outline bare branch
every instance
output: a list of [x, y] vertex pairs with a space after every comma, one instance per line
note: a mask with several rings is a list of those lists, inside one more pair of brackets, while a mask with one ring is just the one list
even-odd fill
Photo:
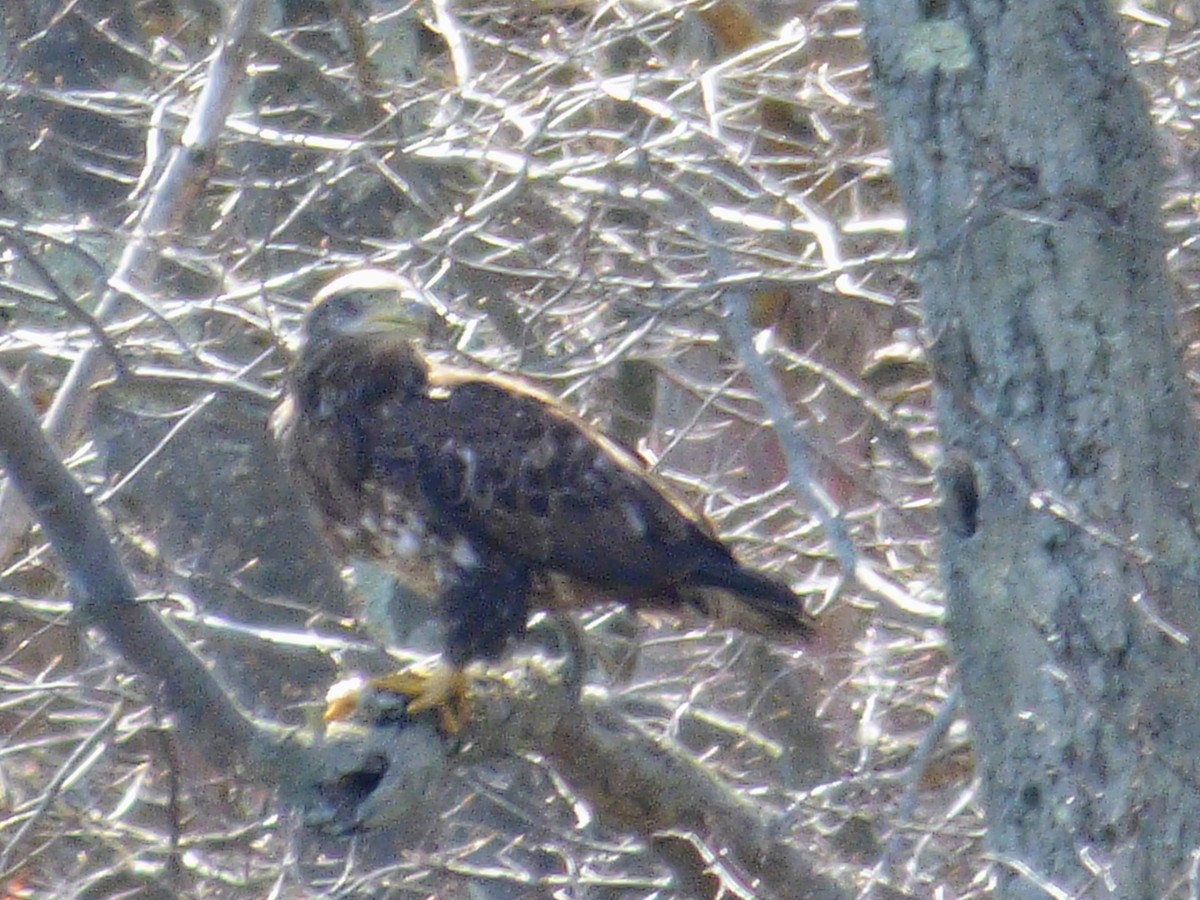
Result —
[[803, 885], [806, 898], [832, 898], [849, 896], [834, 881], [816, 873], [810, 860], [798, 845], [783, 832], [778, 815], [742, 797], [705, 766], [663, 736], [657, 736], [635, 725], [603, 695], [588, 693], [582, 706], [563, 719], [548, 749], [549, 758], [566, 779], [614, 825], [649, 839], [659, 832], [693, 832], [701, 841], [728, 850], [727, 862], [759, 884], [763, 896], [794, 897], [798, 885]]
[[63, 288], [30, 247], [17, 233], [16, 229], [5, 229], [5, 240], [11, 244], [21, 258], [33, 271], [58, 304], [70, 315], [86, 327], [111, 362], [119, 377], [124, 377], [127, 373], [127, 367], [118, 350], [97, 320], [78, 304]]

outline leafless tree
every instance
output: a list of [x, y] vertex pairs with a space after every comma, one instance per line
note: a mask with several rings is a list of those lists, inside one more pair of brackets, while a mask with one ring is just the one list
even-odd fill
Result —
[[[964, 728], [940, 626], [933, 468], [937, 455], [926, 346], [942, 384], [964, 258], [985, 262], [976, 241], [1029, 229], [1049, 248], [1069, 238], [1081, 260], [1090, 241], [1146, 228], [1119, 250], [1136, 256], [1145, 292], [1169, 246], [1176, 273], [1192, 276], [1190, 193], [1176, 182], [1169, 195], [1173, 232], [1154, 236], [1156, 193], [1129, 192], [1121, 216], [1089, 194], [1045, 186], [1005, 132], [962, 158], [960, 202], [934, 228], [911, 202], [915, 183], [903, 154], [894, 186], [852, 4], [30, 0], [0, 10], [4, 22], [4, 102], [0, 104], [0, 884], [9, 893], [102, 896], [138, 889], [243, 896], [839, 896], [853, 892], [985, 892], [990, 879], [1041, 864], [1011, 844], [986, 856], [972, 749], [990, 791], [994, 747], [1006, 731], [980, 731], [980, 692], [961, 668], [972, 729]], [[364, 567], [340, 573], [275, 460], [264, 425], [312, 292], [334, 275], [359, 264], [391, 266], [420, 284], [447, 319], [437, 349], [464, 365], [519, 372], [585, 414], [646, 458], [711, 517], [742, 557], [791, 578], [821, 617], [821, 635], [810, 648], [758, 642], [668, 621], [633, 622], [618, 608], [581, 618], [590, 665], [581, 672], [547, 626], [482, 688], [474, 729], [464, 747], [449, 745], [422, 722], [325, 731], [318, 725], [324, 692], [339, 676], [393, 667], [400, 647], [417, 653], [437, 648], [426, 609]], [[1146, 502], [1136, 526], [1033, 453], [1009, 420], [980, 398], [941, 410], [954, 434], [942, 489], [957, 514], [947, 546], [950, 591], [962, 591], [977, 546], [1004, 545], [998, 522], [1025, 522], [1072, 543], [1080, 573], [1089, 562], [1113, 561], [1107, 584], [1112, 626], [1167, 653], [1191, 630], [1163, 589], [1163, 560], [1186, 552], [1186, 535], [1158, 530], [1149, 503], [1172, 468], [1125, 485]], [[1186, 172], [1194, 72], [1186, 9], [1164, 18], [1133, 10], [1122, 21], [1168, 129], [1176, 172]], [[897, 75], [880, 97], [890, 107], [922, 91], [948, 106], [960, 90], [988, 98], [943, 46], [912, 86]], [[1104, 706], [1111, 681], [1059, 661], [1022, 671], [1060, 689], [1058, 712], [1085, 715]], [[993, 613], [1030, 631], [1062, 609], [1051, 592]], [[1154, 725], [1156, 709], [1186, 710], [1165, 690], [1096, 728]], [[1131, 764], [1140, 776], [1167, 759], [1181, 730], [1150, 740]], [[1115, 364], [1154, 374], [1175, 372], [1171, 355], [1127, 351]], [[936, 290], [911, 279], [901, 194], [913, 211], [919, 265]], [[875, 66], [894, 58], [883, 15], [875, 24]], [[1071, 890], [1081, 883], [1066, 869], [1047, 867], [1046, 881]], [[972, 484], [980, 498], [976, 536], [965, 538]], [[1158, 284], [1158, 329], [1171, 328], [1167, 290]], [[1106, 845], [1079, 838], [1087, 866]], [[1121, 130], [1122, 148], [1147, 140], [1139, 128]]]

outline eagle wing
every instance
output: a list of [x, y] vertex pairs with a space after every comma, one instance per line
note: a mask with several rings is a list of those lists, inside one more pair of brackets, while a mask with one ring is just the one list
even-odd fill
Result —
[[715, 560], [732, 559], [703, 521], [657, 484], [636, 458], [533, 389], [508, 379], [435, 369], [426, 392], [378, 407], [368, 440], [372, 477], [380, 486], [418, 497], [427, 510], [430, 526], [446, 533], [467, 535], [540, 568], [549, 568], [633, 595], [653, 593], [685, 580], [698, 568]]

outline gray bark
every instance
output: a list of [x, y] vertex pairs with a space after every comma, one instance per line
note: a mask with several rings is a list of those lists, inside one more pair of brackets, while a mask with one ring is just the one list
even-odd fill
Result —
[[953, 0], [950, 4], [861, 0], [879, 102], [888, 124], [898, 179], [919, 253], [929, 356], [935, 371], [939, 422], [944, 448], [942, 563], [948, 604], [947, 625], [970, 718], [1001, 897], [1043, 897], [1057, 889], [1072, 896], [1163, 897], [1187, 889], [1189, 860], [1200, 842], [1200, 669], [1194, 642], [1200, 634], [1200, 542], [1197, 538], [1197, 432], [1181, 367], [1159, 210], [1160, 163], [1143, 97], [1120, 45], [1120, 34], [1108, 0]]

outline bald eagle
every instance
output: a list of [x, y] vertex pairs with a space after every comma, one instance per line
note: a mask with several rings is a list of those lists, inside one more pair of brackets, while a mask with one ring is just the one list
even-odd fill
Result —
[[799, 597], [782, 581], [741, 565], [704, 520], [663, 487], [632, 453], [615, 444], [548, 395], [514, 378], [438, 365], [423, 356], [417, 344], [435, 312], [398, 275], [369, 268], [338, 277], [319, 292], [305, 320], [285, 399], [272, 419], [284, 460], [310, 499], [336, 551], [381, 563], [411, 588], [438, 601], [446, 630], [443, 676], [416, 690], [409, 711], [445, 706], [467, 687], [461, 671], [471, 661], [495, 658], [524, 631], [529, 613], [612, 598], [630, 605], [679, 612], [694, 610], [721, 622], [785, 637], [805, 637], [811, 625]]

